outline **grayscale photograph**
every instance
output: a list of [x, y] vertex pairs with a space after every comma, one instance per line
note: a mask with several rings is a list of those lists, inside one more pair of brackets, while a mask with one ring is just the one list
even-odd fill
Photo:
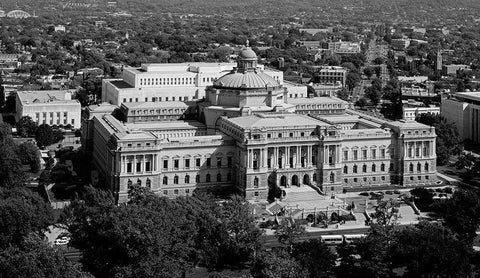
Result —
[[480, 0], [32, 0], [0, 0], [0, 278], [480, 278]]

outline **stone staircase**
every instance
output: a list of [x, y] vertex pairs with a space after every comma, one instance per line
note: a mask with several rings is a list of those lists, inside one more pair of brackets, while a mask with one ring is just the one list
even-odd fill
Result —
[[283, 204], [284, 202], [289, 207], [296, 207], [302, 209], [315, 209], [313, 208], [323, 209], [327, 207], [336, 207], [343, 204], [343, 202], [339, 200], [335, 199], [331, 199], [322, 195], [318, 192], [309, 186], [305, 185], [299, 187], [292, 187], [284, 189], [286, 192], [285, 198], [281, 200]]

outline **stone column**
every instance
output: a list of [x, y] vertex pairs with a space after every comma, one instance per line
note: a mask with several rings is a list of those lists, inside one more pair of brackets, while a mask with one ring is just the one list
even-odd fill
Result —
[[278, 163], [278, 159], [279, 151], [278, 147], [274, 147], [273, 154], [273, 160], [272, 164], [274, 168], [278, 168], [279, 167]]
[[136, 166], [137, 160], [136, 159], [136, 155], [133, 155], [133, 168], [132, 166], [133, 170], [132, 168], [134, 175], [136, 172]]
[[311, 167], [312, 165], [312, 147], [313, 146], [309, 145], [307, 147], [307, 167]]
[[285, 152], [286, 157], [285, 161], [284, 165], [285, 163], [285, 168], [289, 168], [290, 166], [290, 146], [284, 148], [287, 150]]

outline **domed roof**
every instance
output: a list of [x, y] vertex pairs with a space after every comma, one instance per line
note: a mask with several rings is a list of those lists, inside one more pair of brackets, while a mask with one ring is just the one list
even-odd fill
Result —
[[241, 59], [257, 59], [257, 56], [255, 52], [250, 48], [244, 48], [238, 55], [238, 57]]
[[248, 71], [244, 72], [233, 72], [225, 75], [220, 78], [214, 82], [213, 86], [216, 88], [222, 88], [245, 89], [251, 89], [271, 87], [276, 87], [280, 86], [278, 82], [272, 77], [260, 71], [259, 72], [253, 71]]

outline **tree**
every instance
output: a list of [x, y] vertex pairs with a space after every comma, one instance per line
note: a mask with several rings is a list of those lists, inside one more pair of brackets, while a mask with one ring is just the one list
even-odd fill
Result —
[[416, 188], [411, 190], [410, 191], [410, 192], [415, 199], [415, 203], [419, 209], [423, 211], [427, 209], [433, 202], [433, 193], [424, 188]]
[[337, 97], [345, 101], [349, 101], [350, 97], [351, 96], [349, 91], [344, 87], [342, 89], [337, 92]]
[[37, 128], [37, 124], [32, 120], [30, 116], [24, 116], [17, 122], [16, 126], [17, 130], [17, 134], [22, 137], [30, 137], [34, 136]]
[[309, 277], [328, 277], [329, 273], [334, 269], [337, 256], [333, 253], [327, 245], [318, 239], [312, 239], [312, 240], [301, 242], [294, 245], [292, 257], [294, 257], [299, 264], [305, 269], [309, 271]]
[[471, 266], [469, 260], [471, 256], [471, 247], [464, 242], [458, 240], [450, 230], [437, 223], [423, 221], [416, 225], [407, 227], [399, 231], [396, 235], [396, 243], [392, 248], [391, 255], [394, 267], [406, 267], [406, 272], [402, 277], [450, 277], [454, 278], [469, 277], [471, 273]]
[[255, 225], [255, 219], [251, 212], [252, 210], [246, 201], [237, 196], [234, 196], [221, 207], [221, 219], [226, 229], [226, 233], [228, 234], [228, 240], [226, 243], [226, 254], [231, 261], [236, 263], [245, 262], [253, 258], [260, 247], [260, 241], [259, 239], [262, 233]]
[[37, 142], [37, 145], [41, 148], [51, 145], [62, 140], [63, 136], [59, 130], [53, 130], [50, 126], [46, 124], [43, 124], [38, 127], [36, 131], [35, 138]]
[[457, 190], [450, 199], [446, 200], [442, 211], [446, 226], [459, 235], [459, 238], [471, 243], [476, 236], [476, 232], [480, 224], [480, 195], [477, 191], [469, 190]]
[[382, 93], [382, 84], [380, 80], [376, 78], [372, 82], [372, 86], [368, 87], [365, 91], [365, 97], [369, 98], [372, 105], [377, 106], [380, 101]]
[[379, 202], [375, 209], [375, 211], [371, 216], [373, 220], [369, 231], [366, 238], [360, 239], [353, 245], [351, 244], [338, 248], [338, 253], [341, 259], [341, 263], [337, 270], [338, 278], [348, 277], [357, 278], [364, 277], [392, 277], [392, 264], [390, 254], [390, 250], [395, 244], [395, 236], [398, 214], [398, 208], [399, 204], [394, 200]]
[[17, 154], [20, 160], [23, 165], [27, 164], [30, 165], [31, 170], [32, 172], [36, 172], [40, 170], [40, 159], [38, 147], [33, 144], [29, 142], [25, 142], [21, 144], [20, 144], [17, 149]]
[[361, 108], [364, 108], [366, 106], [368, 102], [367, 102], [366, 98], [363, 97], [361, 98], [357, 101], [355, 102], [355, 106], [357, 106]]
[[78, 265], [69, 261], [59, 252], [45, 242], [40, 238], [33, 236], [28, 236], [22, 244], [15, 246], [11, 245], [0, 251], [0, 277], [8, 277], [27, 278], [31, 277], [46, 278], [72, 278], [81, 277], [82, 273]]
[[364, 68], [363, 72], [368, 79], [369, 79], [373, 76], [374, 72], [374, 69], [371, 67], [367, 67], [365, 68]]
[[5, 123], [1, 122], [3, 123], [0, 123], [0, 143], [5, 141], [6, 140], [11, 138], [11, 131], [12, 133], [11, 126], [9, 124]]
[[42, 237], [48, 226], [53, 223], [53, 214], [51, 206], [44, 201], [39, 195], [25, 188], [15, 188], [11, 189], [0, 189], [0, 246], [5, 247], [11, 244], [20, 244], [24, 241], [25, 237], [31, 234], [35, 234]]
[[2, 142], [4, 143], [0, 142], [0, 187], [9, 188], [16, 187], [24, 185], [25, 179], [22, 169], [21, 170], [22, 165], [20, 160], [16, 152], [16, 147], [12, 140], [7, 138]]
[[84, 200], [75, 200], [71, 203], [70, 208], [64, 217], [63, 222], [67, 224], [71, 235], [71, 245], [83, 251], [83, 263], [85, 268], [94, 275], [98, 277], [174, 277], [182, 275], [193, 266], [191, 258], [195, 253], [194, 249], [196, 232], [194, 220], [188, 218], [185, 208], [176, 205], [175, 201], [149, 194], [139, 197], [135, 197], [128, 205], [115, 206], [112, 198], [106, 193], [90, 188], [84, 193]]
[[358, 85], [361, 80], [361, 75], [355, 72], [349, 72], [346, 77], [346, 84], [347, 88], [351, 91]]
[[299, 237], [305, 233], [305, 227], [296, 223], [293, 219], [289, 220], [287, 219], [283, 219], [275, 232], [275, 235], [280, 243], [288, 248], [289, 252], [292, 253], [294, 244], [298, 241]]
[[402, 96], [401, 90], [400, 83], [397, 79], [390, 79], [387, 83], [383, 90], [383, 98], [390, 101], [390, 104], [385, 106], [382, 112], [384, 116], [390, 119], [394, 120], [401, 119], [403, 111]]
[[251, 273], [254, 278], [305, 278], [309, 276], [306, 270], [302, 268], [300, 264], [294, 259], [290, 255], [286, 250], [282, 249], [277, 249], [270, 251], [264, 251], [260, 253], [255, 260], [252, 268], [251, 269]]
[[460, 138], [456, 127], [453, 123], [449, 123], [443, 116], [429, 113], [425, 114], [421, 114], [416, 117], [416, 121], [428, 125], [435, 127], [436, 135], [437, 133], [436, 146], [437, 162], [439, 165], [443, 165], [447, 163], [452, 155], [456, 155], [460, 154], [461, 150]]
[[465, 169], [467, 171], [462, 176], [463, 179], [468, 181], [475, 177], [479, 176], [480, 172], [480, 158], [475, 156], [470, 153], [466, 153], [468, 154], [461, 154], [458, 158], [457, 162], [455, 164], [456, 168], [459, 170]]

